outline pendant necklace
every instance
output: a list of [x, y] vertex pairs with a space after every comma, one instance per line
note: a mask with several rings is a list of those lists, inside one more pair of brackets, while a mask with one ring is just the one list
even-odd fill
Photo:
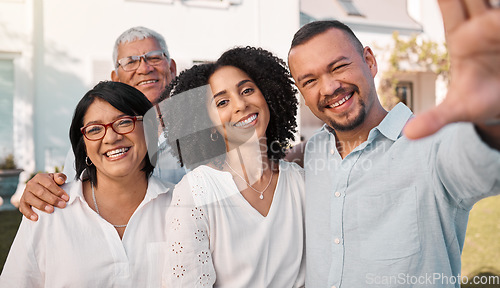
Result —
[[271, 170], [271, 176], [269, 182], [265, 188], [261, 191], [258, 190], [253, 187], [238, 173], [231, 167], [227, 161], [225, 161], [225, 162], [230, 169], [247, 184], [251, 189], [260, 194], [259, 199], [263, 200], [264, 199], [264, 195], [263, 194], [267, 189], [270, 185], [272, 181], [274, 173]]
[[[95, 196], [94, 189], [92, 182], [91, 181], [92, 196], [94, 204], [94, 205], [96, 209], [97, 214], [102, 218], [102, 216], [100, 214], [97, 204]], [[116, 228], [123, 228], [127, 226], [127, 224], [123, 225], [119, 225], [111, 224]]]

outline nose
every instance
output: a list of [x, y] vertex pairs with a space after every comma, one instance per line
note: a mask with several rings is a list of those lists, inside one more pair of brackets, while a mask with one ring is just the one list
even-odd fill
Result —
[[153, 66], [148, 63], [144, 55], [140, 57], [139, 62], [139, 66], [136, 71], [138, 73], [143, 74], [147, 74], [153, 70], [154, 69]]
[[112, 128], [112, 126], [108, 126], [107, 128], [106, 126], [106, 132], [103, 139], [102, 138], [103, 143], [107, 143], [107, 144], [116, 142], [122, 138], [123, 138], [123, 135], [116, 133]]
[[333, 76], [329, 75], [326, 75], [320, 78], [320, 92], [322, 96], [332, 95], [336, 90], [336, 89], [340, 87], [340, 82], [336, 80]]
[[247, 106], [247, 100], [245, 96], [239, 94], [233, 99], [234, 107], [235, 112], [244, 111]]

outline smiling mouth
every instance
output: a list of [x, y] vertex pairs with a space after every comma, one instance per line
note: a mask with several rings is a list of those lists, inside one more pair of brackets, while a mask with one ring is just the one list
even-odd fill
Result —
[[143, 81], [138, 83], [137, 86], [139, 86], [149, 84], [158, 82], [158, 80], [146, 80], [148, 81]]
[[339, 106], [343, 104], [350, 99], [353, 95], [353, 93], [350, 94], [344, 97], [338, 101], [330, 105], [326, 106], [328, 108], [334, 108]]
[[121, 148], [109, 151], [105, 153], [105, 156], [111, 158], [115, 158], [120, 156], [126, 153], [131, 148], [129, 147], [127, 148]]
[[240, 121], [234, 124], [235, 127], [242, 127], [247, 125], [254, 121], [256, 118], [257, 120], [257, 114], [253, 114], [253, 115], [242, 121]]

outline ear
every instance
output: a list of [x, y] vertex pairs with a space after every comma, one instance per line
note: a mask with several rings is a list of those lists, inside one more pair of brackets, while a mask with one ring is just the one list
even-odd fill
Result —
[[370, 69], [373, 78], [377, 74], [378, 70], [376, 59], [370, 47], [366, 46], [363, 51], [363, 54], [364, 60], [367, 64]]
[[116, 70], [112, 70], [111, 75], [111, 80], [115, 82], [119, 82], [119, 78], [116, 72]]
[[174, 59], [171, 58], [170, 61], [170, 71], [172, 79], [174, 79], [176, 77], [177, 73], [176, 63]]

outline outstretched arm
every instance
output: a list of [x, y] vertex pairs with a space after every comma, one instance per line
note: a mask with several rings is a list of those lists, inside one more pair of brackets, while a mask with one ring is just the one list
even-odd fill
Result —
[[53, 206], [64, 208], [69, 197], [65, 191], [61, 188], [59, 186], [64, 184], [66, 179], [66, 175], [62, 173], [39, 173], [26, 183], [26, 187], [20, 200], [19, 211], [27, 218], [36, 222], [39, 216], [33, 211], [32, 206], [42, 211], [46, 211], [48, 213], [52, 213], [54, 210]]
[[485, 142], [496, 149], [500, 149], [499, 141], [500, 133], [500, 19], [500, 7], [492, 7], [489, 0], [438, 0], [443, 18], [451, 64], [451, 81], [446, 99], [438, 106], [415, 117], [405, 128], [404, 133], [409, 139], [415, 139], [431, 135], [447, 124], [454, 122], [465, 121], [475, 123], [479, 133]]

